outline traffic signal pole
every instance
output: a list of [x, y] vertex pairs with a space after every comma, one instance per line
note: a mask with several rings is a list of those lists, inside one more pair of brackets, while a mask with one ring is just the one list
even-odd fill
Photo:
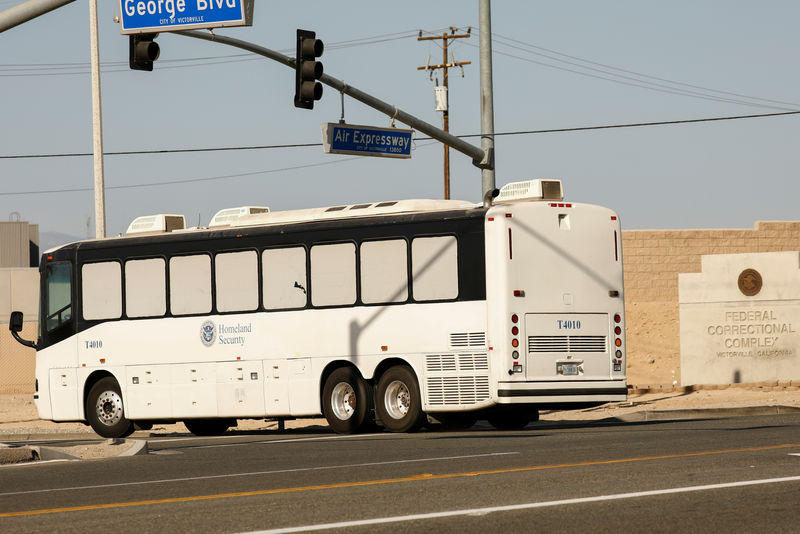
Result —
[[29, 0], [20, 4], [0, 12], [0, 32], [4, 31], [26, 22], [72, 2], [75, 0]]
[[[320, 82], [421, 132], [437, 140], [470, 157], [475, 166], [482, 169], [492, 167], [494, 162], [490, 152], [472, 145], [394, 106], [376, 98], [371, 95], [326, 74], [322, 74]], [[283, 64], [291, 69], [295, 69], [295, 59], [284, 55], [278, 52], [241, 40], [202, 31], [189, 30], [170, 33], [228, 45], [258, 54]]]

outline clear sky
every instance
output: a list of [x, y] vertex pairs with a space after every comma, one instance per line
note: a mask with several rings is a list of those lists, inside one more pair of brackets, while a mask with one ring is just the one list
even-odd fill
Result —
[[[799, 110], [800, 1], [678, 0], [561, 1], [495, 0], [492, 4], [495, 129], [497, 133], [744, 115]], [[617, 210], [626, 229], [751, 227], [756, 220], [798, 220], [800, 115], [650, 127], [502, 136], [496, 139], [497, 185], [533, 178], [561, 178], [568, 200], [601, 204]], [[340, 119], [340, 96], [329, 87], [312, 112], [293, 107], [294, 72], [281, 64], [225, 46], [162, 32], [158, 38], [162, 53], [152, 73], [128, 70], [128, 39], [113, 20], [120, 2], [100, 0], [100, 42], [105, 152], [321, 143], [320, 124]], [[205, 224], [219, 208], [261, 204], [276, 210], [406, 198], [442, 198], [442, 152], [440, 144], [417, 140], [411, 160], [325, 155], [321, 147], [176, 154], [105, 156], [107, 234], [121, 234], [135, 216], [158, 213], [184, 213], [190, 225]], [[45, 231], [87, 237], [87, 218], [93, 215], [93, 165], [91, 156], [9, 159], [5, 156], [92, 152], [89, 1], [80, 0], [0, 35], [0, 220], [16, 212]], [[441, 49], [434, 41], [417, 42], [418, 31], [439, 33], [451, 26], [472, 29], [473, 38], [458, 40], [450, 47], [456, 60], [473, 63], [450, 74], [451, 132], [462, 135], [480, 133], [478, 33], [478, 1], [452, 0], [395, 2], [356, 0], [295, 2], [256, 0], [254, 26], [217, 31], [294, 56], [295, 28], [314, 30], [325, 43], [324, 72], [438, 126], [442, 116], [434, 110], [434, 81], [415, 67], [441, 61]], [[452, 197], [472, 201], [480, 199], [481, 175], [467, 157], [451, 150]], [[348, 123], [389, 126], [389, 118], [346, 97], [345, 116]], [[20, 2], [0, 0], [0, 11]]]

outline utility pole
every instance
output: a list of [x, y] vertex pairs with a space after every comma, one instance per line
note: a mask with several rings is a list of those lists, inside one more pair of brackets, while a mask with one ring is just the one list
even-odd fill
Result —
[[95, 238], [100, 239], [105, 237], [105, 196], [103, 150], [102, 117], [99, 46], [97, 0], [89, 0], [90, 12], [90, 41], [92, 101], [93, 145], [94, 177], [95, 230]]
[[[443, 63], [436, 65], [427, 65], [416, 68], [419, 70], [433, 70], [443, 69], [443, 85], [445, 94], [443, 110], [443, 131], [449, 133], [449, 106], [447, 94], [448, 92], [448, 68], [461, 67], [463, 77], [463, 65], [471, 64], [471, 61], [457, 62], [451, 56], [451, 60], [448, 64], [448, 46], [451, 40], [470, 37], [470, 33], [462, 34], [456, 34], [456, 28], [451, 28], [451, 34], [444, 33], [440, 36], [423, 37], [421, 30], [418, 37], [418, 41], [442, 40], [443, 56]], [[449, 146], [444, 143], [444, 199], [450, 199], [450, 180], [449, 157]]]

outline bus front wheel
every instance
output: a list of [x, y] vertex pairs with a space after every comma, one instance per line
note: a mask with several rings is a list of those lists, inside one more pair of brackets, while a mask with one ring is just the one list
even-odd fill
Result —
[[322, 403], [323, 413], [329, 425], [336, 433], [345, 434], [355, 433], [365, 429], [371, 423], [372, 409], [371, 389], [352, 367], [343, 367], [333, 371], [325, 382], [322, 394]]
[[376, 411], [381, 421], [386, 429], [393, 432], [413, 432], [419, 429], [426, 421], [426, 417], [421, 408], [421, 399], [419, 387], [416, 377], [411, 369], [405, 366], [397, 366], [389, 369], [380, 377], [377, 388]]
[[108, 438], [119, 438], [129, 436], [134, 430], [134, 423], [125, 417], [123, 403], [120, 388], [116, 380], [112, 377], [104, 377], [92, 386], [89, 392], [86, 403], [86, 413], [88, 421], [92, 428], [98, 435]]

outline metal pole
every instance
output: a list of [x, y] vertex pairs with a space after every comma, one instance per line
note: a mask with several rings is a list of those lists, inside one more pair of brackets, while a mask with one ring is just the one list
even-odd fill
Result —
[[[447, 66], [448, 62], [448, 39], [445, 33], [443, 37], [443, 65], [446, 65], [443, 69], [443, 85], [445, 88], [446, 99], [447, 105], [443, 112], [443, 130], [449, 134], [449, 81], [448, 72], [449, 70]], [[450, 173], [449, 146], [443, 143], [443, 152], [444, 194], [444, 199], [450, 199]]]
[[8, 9], [0, 12], [0, 33], [30, 20], [74, 1], [75, 0], [28, 0], [28, 1]]
[[[480, 168], [491, 164], [483, 149], [474, 146], [418, 118], [328, 75], [323, 73], [321, 82], [385, 114], [447, 145], [472, 158], [474, 165]], [[207, 32], [189, 30], [172, 33], [214, 42], [218, 42], [252, 52], [274, 60], [294, 69], [295, 65], [295, 59], [266, 48], [244, 41]]]
[[103, 151], [101, 93], [100, 82], [100, 70], [98, 32], [97, 0], [90, 0], [90, 25], [91, 59], [92, 105], [93, 137], [94, 172], [95, 235], [97, 239], [105, 237], [105, 206], [104, 183]]
[[482, 168], [482, 198], [486, 198], [486, 194], [495, 189], [494, 153], [494, 124], [493, 101], [492, 58], [490, 0], [479, 0], [480, 52], [481, 134], [481, 145], [490, 165]]

